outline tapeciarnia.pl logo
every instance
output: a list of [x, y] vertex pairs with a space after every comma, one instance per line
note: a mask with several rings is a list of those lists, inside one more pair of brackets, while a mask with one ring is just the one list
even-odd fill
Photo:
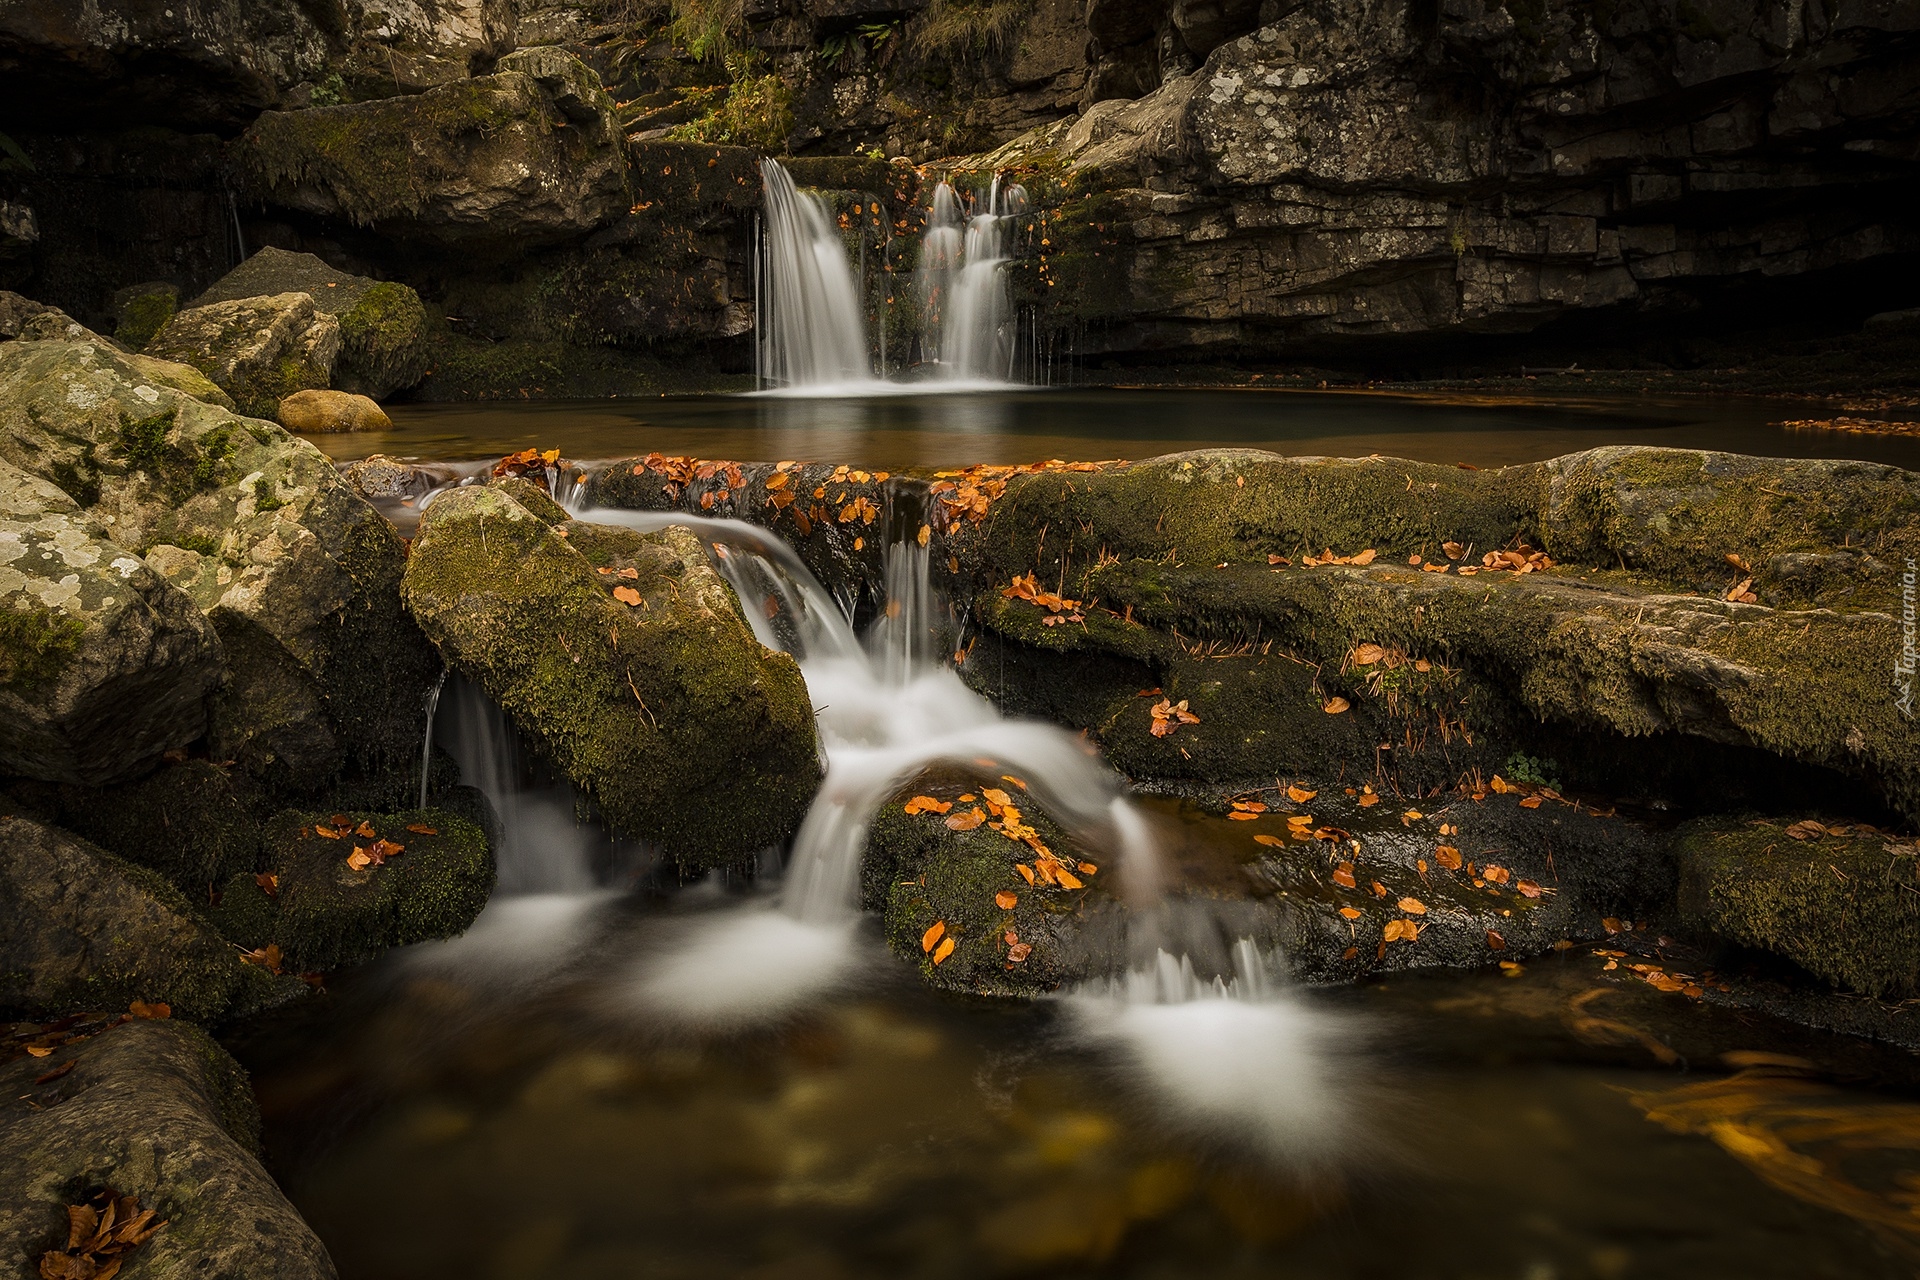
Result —
[[1920, 667], [1920, 626], [1915, 619], [1920, 605], [1920, 563], [1911, 557], [1906, 560], [1905, 571], [1902, 576], [1901, 645], [1894, 662], [1894, 684], [1897, 692], [1896, 705], [1909, 719], [1915, 715], [1915, 686], [1916, 672]]

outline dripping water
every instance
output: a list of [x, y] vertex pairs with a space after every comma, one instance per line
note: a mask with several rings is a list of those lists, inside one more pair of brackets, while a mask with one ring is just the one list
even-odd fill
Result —
[[448, 675], [448, 668], [443, 666], [428, 694], [425, 703], [425, 725], [422, 750], [418, 809], [425, 810], [428, 804], [434, 722], [439, 700]]

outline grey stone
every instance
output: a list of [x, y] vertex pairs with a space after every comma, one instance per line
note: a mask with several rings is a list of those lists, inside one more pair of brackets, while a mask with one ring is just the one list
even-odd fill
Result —
[[310, 293], [290, 292], [267, 297], [253, 297], [192, 308], [174, 316], [147, 344], [146, 355], [193, 365], [231, 396], [240, 410], [254, 417], [272, 418], [281, 399], [300, 390], [328, 387], [340, 348], [340, 325], [333, 316], [318, 309]]

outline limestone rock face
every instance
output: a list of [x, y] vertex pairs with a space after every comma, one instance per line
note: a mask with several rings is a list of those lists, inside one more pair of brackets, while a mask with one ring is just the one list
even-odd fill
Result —
[[353, 40], [340, 74], [358, 98], [387, 97], [397, 92], [414, 93], [467, 78], [514, 46], [518, 3], [513, 0], [348, 0], [346, 9]]
[[339, 320], [340, 351], [332, 372], [333, 388], [380, 399], [418, 383], [430, 366], [425, 337], [425, 312], [417, 293], [407, 286], [337, 271], [313, 254], [288, 252], [270, 246], [261, 249], [214, 284], [191, 305], [196, 307], [290, 293], [308, 293], [317, 309]]
[[[130, 1257], [127, 1273], [164, 1280], [241, 1275], [269, 1280], [333, 1280], [336, 1274], [323, 1246], [274, 1184], [257, 1157], [259, 1118], [243, 1069], [210, 1037], [192, 1025], [171, 1021], [134, 1021], [62, 1046], [48, 1058], [22, 1057], [0, 1068], [0, 1083], [9, 1101], [0, 1111], [0, 1162], [10, 1173], [0, 1184], [0, 1266], [15, 1276], [37, 1275], [40, 1253], [66, 1243], [65, 1208], [82, 1191], [106, 1184], [168, 1221]], [[70, 1067], [56, 1082], [36, 1083], [43, 1075]]]
[[573, 780], [593, 795], [614, 830], [656, 841], [686, 867], [723, 866], [782, 840], [798, 826], [820, 777], [812, 711], [797, 663], [757, 643], [731, 590], [707, 562], [699, 540], [683, 529], [650, 534], [574, 521], [551, 525], [496, 486], [441, 491], [423, 515], [406, 571], [406, 604], [452, 666], [477, 681]]
[[205, 697], [221, 683], [221, 646], [211, 627], [192, 601], [114, 540], [66, 494], [52, 484], [0, 461], [0, 771], [47, 781], [98, 784], [135, 775], [169, 749], [184, 746], [206, 731]]
[[351, 758], [366, 767], [405, 767], [419, 750], [419, 704], [437, 666], [431, 650], [401, 609], [397, 593], [405, 552], [391, 526], [346, 484], [323, 455], [271, 422], [247, 419], [146, 378], [140, 360], [85, 342], [12, 342], [0, 348], [0, 458], [74, 494], [109, 536], [188, 597], [219, 633], [228, 680], [211, 702], [209, 732], [214, 758], [235, 760], [261, 781], [298, 790], [323, 785]]
[[271, 417], [281, 399], [300, 390], [328, 387], [340, 348], [340, 326], [333, 316], [318, 310], [311, 295], [295, 292], [198, 306], [173, 316], [148, 343], [145, 355], [193, 365], [231, 396], [241, 412], [257, 417]]
[[183, 895], [157, 873], [122, 861], [61, 830], [24, 817], [0, 817], [0, 990], [0, 1004], [49, 1014], [88, 1009], [123, 1010], [133, 1000], [166, 1002], [181, 1016], [205, 1020], [219, 1017], [244, 990], [264, 980], [264, 970], [248, 974], [231, 946], [194, 912]]
[[294, 393], [281, 401], [278, 410], [278, 419], [288, 430], [306, 433], [328, 433], [391, 429], [392, 423], [383, 410], [370, 398], [341, 391], [307, 390]]
[[342, 219], [405, 240], [513, 251], [590, 232], [625, 213], [629, 203], [624, 135], [595, 76], [568, 55], [553, 52], [528, 63], [539, 75], [510, 69], [404, 98], [263, 114], [233, 147], [234, 159], [251, 195], [272, 205], [313, 216]]
[[[1909, 252], [1920, 232], [1899, 194], [1902, 164], [1888, 144], [1857, 142], [1858, 130], [1896, 130], [1894, 98], [1839, 92], [1842, 83], [1910, 83], [1916, 71], [1901, 12], [1857, 7], [1828, 13], [1739, 0], [1704, 18], [1677, 0], [1607, 10], [1561, 0], [1527, 6], [1450, 0], [1427, 11], [1402, 0], [1317, 0], [1269, 7], [1180, 0], [1169, 19], [1186, 58], [1160, 55], [1150, 83], [1135, 91], [1089, 89], [1094, 102], [1069, 129], [1046, 127], [978, 160], [980, 168], [1066, 159], [1079, 179], [1060, 192], [1049, 289], [1035, 299], [1070, 316], [1094, 292], [1110, 349], [1339, 343], [1394, 335], [1526, 332], [1567, 313], [1617, 307], [1652, 311], [1746, 281], [1826, 271]], [[1168, 12], [1106, 0], [1088, 10], [1088, 24], [1102, 50], [1167, 29]], [[1096, 52], [1095, 82], [1123, 73], [1120, 53]]]
[[54, 114], [73, 120], [167, 125], [192, 129], [238, 127], [260, 110], [277, 102], [283, 89], [319, 73], [326, 61], [330, 36], [327, 8], [275, 0], [215, 0], [211, 3], [166, 5], [114, 0], [78, 6], [9, 0], [0, 6], [0, 113], [11, 119], [45, 119]]

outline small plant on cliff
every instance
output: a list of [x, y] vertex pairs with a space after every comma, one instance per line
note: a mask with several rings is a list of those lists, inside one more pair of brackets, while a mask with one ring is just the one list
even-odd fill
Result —
[[980, 65], [1004, 56], [1011, 48], [1021, 26], [1033, 7], [1033, 0], [934, 0], [908, 29], [906, 43], [923, 63], [955, 61]]
[[1560, 765], [1552, 758], [1542, 759], [1516, 752], [1510, 755], [1500, 771], [1508, 781], [1547, 787], [1557, 791], [1562, 789], [1557, 774]]
[[776, 73], [759, 73], [762, 63], [758, 54], [744, 53], [728, 56], [727, 65], [732, 82], [724, 99], [698, 118], [672, 130], [668, 135], [671, 140], [743, 146], [770, 153], [782, 152], [793, 126], [791, 89]]

